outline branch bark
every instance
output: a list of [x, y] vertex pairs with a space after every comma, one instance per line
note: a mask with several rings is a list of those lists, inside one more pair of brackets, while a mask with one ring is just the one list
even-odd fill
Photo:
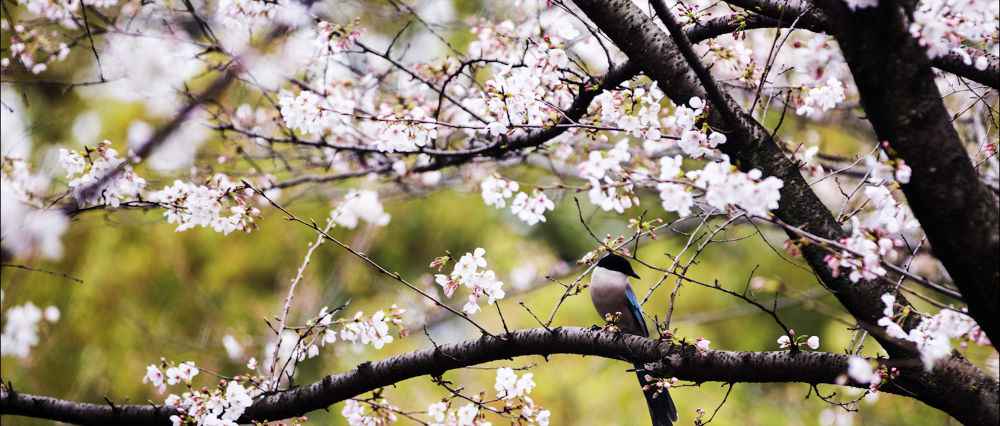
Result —
[[[847, 368], [848, 356], [819, 352], [740, 352], [700, 350], [691, 345], [670, 343], [636, 336], [579, 328], [544, 329], [537, 328], [517, 331], [502, 336], [481, 338], [395, 356], [376, 362], [364, 363], [349, 372], [328, 376], [313, 384], [271, 395], [257, 401], [245, 413], [240, 422], [279, 420], [302, 415], [386, 386], [420, 376], [439, 376], [450, 370], [521, 356], [565, 354], [589, 355], [632, 362], [646, 363], [656, 371], [694, 382], [760, 383], [795, 382], [810, 384], [837, 384]], [[950, 361], [934, 373], [924, 372], [918, 360], [882, 360], [901, 370], [899, 378], [883, 385], [882, 391], [904, 395], [916, 391], [939, 390], [942, 401], [930, 401], [930, 405], [943, 406], [951, 404], [946, 399], [965, 399], [970, 409], [954, 415], [965, 424], [996, 424], [1000, 390], [997, 383], [962, 364]], [[168, 424], [172, 410], [150, 405], [105, 405], [81, 403], [3, 390], [0, 394], [0, 414], [25, 416], [81, 424]], [[847, 386], [868, 387], [863, 384], [847, 382]]]

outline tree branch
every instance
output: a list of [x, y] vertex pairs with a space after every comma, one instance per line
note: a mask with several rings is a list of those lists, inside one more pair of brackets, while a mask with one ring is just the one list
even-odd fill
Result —
[[[707, 121], [716, 130], [726, 134], [727, 142], [719, 146], [744, 172], [757, 167], [766, 175], [782, 179], [781, 202], [774, 214], [783, 221], [830, 240], [837, 240], [848, 235], [818, 198], [801, 175], [797, 165], [786, 156], [767, 130], [750, 116], [727, 94], [722, 93], [728, 111], [733, 111], [734, 118], [727, 120], [718, 107], [713, 107]], [[576, 4], [648, 75], [655, 80], [668, 97], [676, 104], [685, 104], [693, 97], [707, 98], [698, 78], [670, 36], [661, 31], [654, 21], [635, 5], [626, 0], [603, 1], [591, 0], [576, 0]], [[878, 301], [882, 294], [895, 293], [894, 286], [876, 281], [850, 282], [845, 276], [834, 277], [824, 261], [826, 251], [819, 247], [807, 245], [803, 249], [803, 255], [824, 285], [832, 291], [842, 304], [862, 324], [874, 324], [883, 316]], [[889, 338], [878, 341], [892, 356], [913, 357], [912, 346]], [[909, 304], [901, 296], [898, 303]], [[799, 239], [797, 235], [789, 234], [792, 239]]]
[[961, 292], [972, 314], [992, 342], [1000, 342], [1000, 215], [997, 196], [981, 181], [945, 107], [924, 49], [910, 34], [901, 8], [894, 1], [881, 1], [877, 7], [861, 9], [852, 13], [840, 0], [820, 0], [846, 60], [852, 72], [866, 114], [880, 140], [888, 142], [883, 148], [891, 158], [902, 158], [912, 169], [912, 180], [902, 187], [910, 206], [926, 233], [936, 257], [941, 260]]
[[[502, 336], [481, 338], [395, 356], [376, 362], [361, 364], [352, 371], [329, 376], [309, 385], [271, 395], [259, 400], [245, 412], [240, 422], [279, 420], [302, 415], [359, 395], [409, 379], [427, 375], [439, 376], [450, 370], [521, 356], [564, 354], [590, 355], [626, 361], [654, 364], [653, 371], [696, 382], [756, 383], [797, 382], [811, 384], [837, 384], [847, 369], [848, 356], [818, 352], [740, 352], [699, 350], [692, 345], [671, 343], [635, 336], [581, 328], [542, 329], [537, 328], [517, 331]], [[955, 385], [952, 395], [945, 391], [940, 398], [966, 398], [974, 408], [955, 415], [959, 420], [971, 424], [994, 424], [997, 418], [998, 384], [957, 363], [950, 362], [934, 374], [925, 372], [917, 360], [902, 361], [882, 360], [902, 372], [895, 381], [883, 385], [882, 391], [906, 395], [930, 384], [936, 391]], [[81, 403], [5, 390], [0, 393], [0, 414], [26, 416], [82, 424], [169, 424], [170, 409], [147, 405], [105, 405]], [[847, 386], [868, 387], [863, 384], [847, 382]]]
[[[788, 159], [765, 128], [745, 112], [725, 93], [727, 109], [738, 112], [735, 120], [728, 120], [714, 107], [707, 120], [713, 128], [726, 133], [728, 141], [719, 147], [743, 170], [760, 169], [763, 173], [783, 180], [780, 206], [774, 213], [779, 219], [826, 239], [837, 240], [847, 235], [801, 176], [795, 163]], [[629, 0], [575, 0], [576, 4], [648, 75], [655, 80], [668, 96], [677, 104], [685, 104], [692, 97], [707, 97], [698, 79], [672, 39], [661, 31], [652, 19]], [[877, 301], [883, 293], [896, 293], [893, 284], [874, 281], [851, 282], [844, 277], [834, 277], [824, 261], [825, 252], [819, 247], [806, 245], [801, 252], [824, 285], [832, 291], [842, 304], [857, 320], [859, 325], [872, 330], [872, 336], [896, 359], [914, 358], [915, 348], [906, 342], [891, 338], [874, 325], [883, 314]], [[974, 407], [967, 401], [956, 399], [940, 401], [942, 389], [931, 390], [925, 386], [911, 386], [912, 396], [942, 409], [957, 418]], [[916, 314], [910, 314], [904, 320], [902, 326], [908, 330], [919, 320]], [[975, 367], [960, 358], [951, 358], [950, 362], [978, 371]], [[905, 306], [910, 304], [899, 295], [897, 301]]]
[[[828, 16], [817, 10], [804, 10], [797, 7], [769, 0], [723, 0], [727, 3], [757, 14], [744, 18], [746, 28], [764, 28], [768, 27], [779, 28], [787, 27], [796, 17], [801, 16], [797, 26], [818, 33], [832, 33]], [[982, 70], [976, 68], [971, 64], [967, 64], [962, 57], [954, 53], [950, 53], [930, 60], [931, 65], [939, 69], [996, 89], [1000, 89], [1000, 59], [988, 54], [989, 61], [988, 66]], [[760, 18], [770, 19], [770, 23]]]

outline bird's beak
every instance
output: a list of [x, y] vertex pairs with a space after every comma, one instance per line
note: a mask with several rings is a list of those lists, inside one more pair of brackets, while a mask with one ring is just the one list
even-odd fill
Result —
[[641, 279], [642, 278], [638, 275], [634, 272], [634, 271], [628, 274], [626, 274], [632, 277], [637, 279]]

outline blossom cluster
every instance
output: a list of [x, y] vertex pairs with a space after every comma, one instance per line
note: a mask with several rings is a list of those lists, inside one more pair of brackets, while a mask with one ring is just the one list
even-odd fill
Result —
[[[561, 118], [560, 108], [564, 109], [572, 102], [573, 96], [569, 85], [562, 80], [563, 72], [570, 64], [568, 55], [564, 49], [562, 39], [556, 35], [550, 35], [521, 49], [515, 41], [520, 38], [527, 38], [528, 34], [521, 34], [511, 21], [506, 21], [492, 27], [487, 23], [472, 29], [477, 38], [469, 47], [470, 54], [491, 57], [498, 59], [489, 65], [491, 75], [482, 89], [471, 92], [463, 104], [465, 108], [484, 120], [486, 125], [478, 132], [496, 137], [501, 136], [516, 136], [524, 133], [532, 126], [552, 125]], [[463, 124], [483, 123], [468, 114], [456, 114]]]
[[957, 338], [969, 341], [979, 345], [989, 345], [990, 342], [975, 320], [966, 313], [950, 309], [943, 309], [933, 316], [922, 318], [919, 324], [907, 332], [896, 322], [895, 303], [896, 299], [893, 294], [886, 293], [881, 296], [881, 300], [885, 306], [883, 310], [883, 317], [878, 320], [878, 325], [884, 328], [889, 336], [914, 342], [919, 350], [924, 367], [929, 371], [933, 368], [936, 362], [949, 356], [952, 350], [951, 340]]
[[554, 210], [555, 204], [540, 190], [536, 190], [531, 194], [524, 192], [517, 192], [520, 186], [517, 182], [504, 179], [497, 175], [490, 175], [480, 183], [482, 197], [486, 205], [502, 208], [506, 206], [507, 200], [513, 197], [510, 208], [512, 213], [521, 220], [530, 226], [546, 221], [545, 215], [546, 211]]
[[830, 110], [834, 108], [846, 98], [844, 85], [837, 78], [831, 77], [826, 81], [824, 85], [815, 87], [805, 90], [800, 103], [795, 112], [799, 115], [806, 115], [815, 118], [819, 117], [822, 113]]
[[[105, 140], [94, 149], [86, 151], [82, 154], [76, 151], [65, 149], [59, 149], [59, 160], [61, 165], [66, 172], [66, 178], [70, 179], [68, 185], [83, 206], [91, 206], [103, 204], [113, 208], [119, 207], [122, 202], [135, 200], [146, 187], [146, 180], [136, 174], [130, 165], [125, 164], [125, 159], [120, 158], [116, 150], [110, 146], [112, 142]], [[120, 172], [113, 174], [118, 167], [123, 167]], [[82, 191], [91, 191], [83, 195]], [[99, 188], [93, 187], [101, 183]], [[109, 180], [106, 176], [112, 176]]]
[[796, 335], [794, 330], [789, 330], [791, 337], [787, 334], [780, 336], [777, 340], [780, 349], [789, 349], [793, 347], [799, 348], [803, 346], [807, 347], [812, 350], [818, 350], [820, 344], [820, 340], [819, 336], [802, 336]]
[[238, 29], [251, 29], [275, 22], [286, 24], [292, 24], [300, 22], [307, 17], [305, 7], [298, 2], [286, 0], [271, 0], [267, 1], [251, 0], [219, 0], [216, 6], [215, 18], [227, 27]]
[[498, 208], [502, 208], [506, 207], [507, 200], [511, 198], [519, 189], [519, 184], [514, 181], [506, 180], [497, 175], [490, 175], [481, 182], [481, 195], [486, 205]]
[[177, 224], [177, 233], [196, 227], [210, 228], [225, 235], [237, 230], [250, 231], [254, 218], [260, 214], [259, 210], [250, 204], [250, 196], [254, 193], [249, 189], [244, 189], [229, 180], [225, 174], [215, 174], [206, 184], [201, 185], [175, 180], [173, 184], [158, 191], [148, 194], [148, 200], [159, 203], [165, 208], [164, 215], [167, 223]]
[[864, 157], [865, 166], [870, 174], [868, 181], [874, 185], [881, 185], [890, 184], [894, 181], [900, 184], [908, 184], [912, 175], [912, 170], [902, 158], [889, 159], [882, 149], [877, 155], [868, 155]]
[[[104, 141], [95, 148], [81, 152], [65, 149], [59, 149], [59, 161], [69, 180], [68, 185], [83, 206], [105, 205], [110, 208], [116, 208], [127, 202], [147, 201], [159, 204], [164, 210], [164, 217], [167, 223], [176, 224], [178, 232], [198, 227], [205, 227], [227, 235], [236, 230], [251, 231], [254, 220], [261, 212], [251, 204], [253, 191], [233, 182], [225, 174], [215, 174], [203, 184], [175, 180], [172, 184], [157, 191], [145, 192], [146, 180], [135, 173], [130, 165], [125, 164], [109, 141]], [[100, 183], [100, 188], [92, 188]]]
[[338, 225], [350, 229], [354, 229], [362, 220], [370, 224], [377, 226], [386, 226], [392, 217], [385, 211], [379, 199], [377, 192], [368, 190], [352, 190], [344, 197], [344, 201], [336, 208], [331, 211], [331, 219]]
[[710, 206], [722, 211], [739, 210], [751, 215], [765, 217], [769, 215], [770, 211], [778, 208], [783, 183], [780, 179], [773, 177], [764, 178], [760, 170], [754, 169], [746, 173], [740, 171], [730, 164], [727, 158], [707, 163], [702, 170], [694, 170], [681, 174], [682, 157], [663, 157], [660, 162], [661, 172], [656, 186], [660, 193], [663, 209], [676, 212], [682, 217], [688, 216], [694, 204], [694, 196], [688, 190], [696, 190], [704, 193], [704, 201]]
[[597, 151], [591, 151], [587, 160], [582, 162], [578, 166], [580, 177], [588, 180], [590, 187], [588, 194], [590, 202], [606, 211], [614, 211], [621, 213], [640, 202], [634, 194], [632, 184], [626, 180], [619, 182], [622, 178], [623, 168], [631, 158], [628, 139], [622, 139], [613, 148], [605, 152]]
[[353, 399], [346, 400], [341, 413], [346, 419], [349, 426], [384, 426], [395, 422], [398, 418], [395, 412], [400, 410], [396, 407], [391, 405], [386, 399], [367, 400], [363, 403]]
[[872, 164], [870, 175], [864, 191], [869, 209], [860, 220], [857, 215], [851, 217], [852, 229], [851, 235], [840, 240], [843, 249], [828, 255], [824, 258], [835, 277], [846, 270], [851, 281], [868, 280], [884, 276], [887, 271], [882, 265], [882, 259], [887, 256], [895, 255], [896, 250], [906, 243], [897, 235], [918, 229], [919, 225], [909, 208], [903, 203], [896, 201], [890, 188], [897, 187], [897, 183], [909, 182], [910, 168], [900, 160], [893, 161], [879, 160], [868, 157], [865, 161]]
[[1000, 56], [1000, 37], [998, 37], [997, 23], [1000, 18], [1000, 9], [994, 1], [929, 0], [920, 2], [913, 12], [913, 21], [910, 25], [910, 33], [927, 51], [929, 57], [934, 58], [953, 53], [961, 56], [966, 64], [975, 66], [978, 70], [985, 70], [989, 65], [988, 55]]
[[28, 12], [56, 23], [70, 29], [75, 29], [79, 27], [77, 14], [80, 13], [81, 7], [107, 8], [117, 5], [119, 0], [78, 0], [74, 1], [54, 0], [18, 0], [17, 3], [24, 5]]
[[[32, 348], [40, 342], [38, 331], [43, 318], [46, 322], [53, 323], [59, 321], [60, 311], [56, 306], [48, 306], [43, 310], [32, 303], [28, 302], [24, 304], [11, 307], [4, 314], [5, 319], [3, 329], [0, 335], [0, 356], [11, 356], [24, 359], [28, 357]], [[2, 299], [2, 291], [0, 291], [0, 299]]]
[[42, 197], [49, 185], [49, 180], [45, 175], [32, 173], [26, 161], [7, 157], [3, 157], [0, 167], [0, 196], [4, 200], [0, 205], [0, 219], [3, 231], [2, 246], [18, 257], [26, 257], [38, 254], [44, 258], [54, 259], [61, 257], [63, 250], [61, 239], [64, 232], [68, 229], [69, 221], [65, 214], [57, 208], [49, 208], [42, 201]]
[[536, 386], [531, 373], [525, 373], [519, 377], [513, 369], [506, 367], [497, 369], [494, 387], [498, 400], [504, 402], [504, 408], [500, 410], [493, 410], [485, 409], [485, 403], [469, 402], [455, 409], [451, 409], [451, 404], [447, 399], [431, 404], [427, 410], [431, 426], [490, 426], [492, 423], [486, 419], [486, 412], [496, 412], [509, 413], [512, 423], [544, 426], [548, 426], [551, 416], [551, 412], [540, 407], [528, 396]]
[[[629, 135], [643, 141], [649, 151], [654, 152], [661, 148], [662, 142], [661, 138], [670, 125], [665, 126], [661, 116], [664, 94], [659, 88], [656, 82], [645, 85], [634, 79], [625, 83], [626, 90], [620, 91], [604, 91], [593, 100], [590, 112], [603, 124], [618, 127]], [[598, 179], [603, 178], [603, 173], [596, 173], [600, 175]], [[593, 177], [594, 173], [585, 173]], [[691, 126], [685, 125], [685, 129]]]
[[882, 371], [874, 369], [870, 361], [860, 356], [852, 356], [848, 358], [847, 377], [859, 383], [867, 384], [873, 389], [877, 388], [882, 380]]
[[[394, 338], [390, 332], [390, 326], [397, 328], [401, 336], [406, 333], [402, 326], [404, 310], [393, 304], [388, 310], [376, 310], [370, 317], [366, 317], [363, 311], [358, 311], [351, 319], [335, 318], [336, 310], [331, 310], [326, 305], [322, 308], [317, 317], [307, 322], [306, 327], [294, 332], [286, 330], [277, 343], [268, 346], [265, 350], [267, 354], [266, 364], [284, 364], [287, 371], [292, 371], [297, 363], [320, 355], [320, 349], [339, 340], [358, 345], [370, 345], [376, 349], [381, 349], [387, 344], [393, 342]], [[278, 352], [278, 358], [273, 358], [274, 352]]]
[[[364, 312], [357, 312], [352, 320], [344, 322], [339, 335], [342, 340], [364, 345], [370, 344], [376, 349], [381, 349], [384, 345], [393, 341], [393, 337], [389, 332], [389, 326], [392, 325], [398, 328], [402, 328], [402, 316], [405, 311], [394, 305], [388, 311], [378, 310], [365, 320]], [[328, 329], [324, 335], [324, 341], [330, 344], [333, 338]]]
[[450, 298], [459, 287], [463, 286], [471, 290], [463, 310], [466, 314], [471, 315], [481, 310], [479, 303], [479, 298], [486, 297], [489, 304], [493, 304], [505, 297], [506, 293], [503, 289], [503, 282], [498, 280], [494, 271], [487, 269], [487, 262], [485, 258], [486, 251], [482, 248], [476, 248], [473, 252], [464, 254], [455, 264], [451, 273], [447, 275], [441, 274], [435, 274], [435, 282], [442, 287], [446, 297]]
[[300, 131], [304, 134], [320, 136], [328, 132], [334, 135], [344, 134], [352, 121], [348, 118], [353, 112], [353, 91], [347, 89], [345, 85], [334, 85], [325, 96], [309, 90], [302, 90], [297, 93], [285, 90], [281, 91], [278, 96], [280, 112], [285, 124], [288, 128]]
[[164, 399], [164, 406], [171, 407], [177, 410], [179, 414], [169, 417], [173, 425], [236, 426], [238, 420], [253, 403], [253, 398], [261, 393], [250, 377], [238, 376], [230, 380], [221, 380], [215, 388], [204, 387], [198, 388], [193, 385], [194, 378], [200, 374], [200, 370], [194, 363], [189, 361], [174, 365], [163, 359], [160, 363], [147, 366], [143, 382], [151, 385], [160, 393], [165, 392], [168, 386], [184, 386], [188, 390], [178, 394], [171, 393]]
[[[11, 56], [33, 74], [39, 74], [46, 71], [50, 64], [62, 61], [68, 56], [70, 49], [65, 42], [60, 41], [59, 34], [55, 32], [47, 33], [38, 28], [27, 28], [19, 23], [11, 28], [6, 18], [0, 24], [5, 33], [12, 29], [9, 49]], [[0, 68], [6, 71], [11, 64], [11, 58], [3, 57], [0, 61]]]
[[839, 240], [844, 249], [834, 253], [827, 254], [824, 258], [834, 277], [839, 277], [846, 269], [849, 279], [853, 282], [875, 279], [885, 275], [887, 271], [882, 264], [882, 257], [893, 253], [902, 242], [894, 239], [877, 229], [873, 230], [864, 229], [856, 217], [852, 217], [852, 234]]

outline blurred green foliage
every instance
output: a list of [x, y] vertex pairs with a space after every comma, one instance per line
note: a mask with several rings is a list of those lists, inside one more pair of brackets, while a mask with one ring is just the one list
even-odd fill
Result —
[[[306, 228], [269, 214], [256, 232], [225, 237], [203, 229], [176, 234], [171, 226], [161, 223], [158, 212], [87, 213], [76, 220], [66, 238], [67, 252], [62, 262], [34, 265], [67, 273], [83, 280], [82, 284], [45, 274], [3, 268], [4, 308], [29, 300], [41, 305], [54, 304], [63, 311], [61, 321], [43, 330], [43, 340], [27, 361], [3, 358], [2, 375], [22, 391], [87, 401], [101, 401], [103, 397], [136, 403], [163, 398], [140, 381], [146, 365], [160, 360], [194, 361], [205, 370], [234, 375], [244, 371], [241, 363], [228, 360], [221, 344], [222, 335], [232, 334], [244, 343], [255, 342], [249, 353], [263, 359], [261, 347], [271, 335], [263, 319], [273, 317], [312, 236]], [[445, 192], [422, 198], [400, 200], [390, 204], [393, 221], [385, 228], [334, 231], [336, 235], [367, 251], [381, 264], [419, 282], [431, 259], [448, 251], [458, 255], [479, 246], [486, 248], [489, 262], [508, 283], [511, 269], [524, 262], [556, 259], [552, 252], [578, 255], [592, 246], [570, 198], [563, 198], [547, 224], [528, 230], [503, 213], [484, 207], [477, 194]], [[823, 350], [838, 351], [851, 340], [847, 316], [831, 296], [815, 297], [817, 284], [811, 273], [778, 257], [750, 227], [735, 227], [717, 237], [733, 241], [710, 245], [691, 271], [694, 278], [741, 289], [754, 269], [784, 295], [807, 294], [805, 301], [782, 310], [780, 315], [800, 333], [822, 336]], [[532, 365], [538, 387], [531, 396], [553, 412], [554, 424], [601, 425], [639, 425], [647, 421], [644, 403], [625, 363], [590, 357], [555, 355], [546, 360], [536, 356], [490, 365]], [[297, 295], [293, 318], [299, 323], [325, 306], [351, 301], [348, 316], [358, 309], [369, 312], [398, 303], [414, 312], [424, 305], [409, 291], [379, 275], [340, 248], [327, 244], [318, 250]], [[679, 291], [673, 324], [680, 339], [708, 338], [714, 348], [737, 350], [773, 350], [780, 331], [770, 318], [719, 292], [687, 284]], [[826, 407], [805, 384], [738, 384], [715, 420], [720, 424], [817, 424], [819, 412]], [[312, 382], [327, 374], [347, 370], [360, 362], [430, 345], [418, 326], [411, 334], [378, 351], [339, 344], [303, 364], [298, 383]], [[875, 405], [861, 404], [863, 424], [943, 424], [947, 416], [916, 401], [883, 394]], [[532, 292], [512, 295], [501, 303], [509, 328], [538, 326], [516, 303], [522, 301], [538, 313], [548, 315], [563, 290], [552, 282]], [[696, 407], [712, 412], [726, 391], [718, 382], [673, 390], [684, 423], [692, 421]], [[406, 410], [420, 410], [445, 394], [423, 377], [386, 390], [385, 396]], [[599, 322], [586, 293], [569, 298], [557, 315], [557, 325], [588, 326]], [[665, 253], [678, 254], [687, 237], [665, 232], [654, 242], [640, 247], [640, 257], [659, 264], [668, 263]], [[492, 392], [494, 371], [471, 369], [446, 373], [445, 377], [473, 392]], [[475, 330], [457, 320], [430, 329], [438, 343], [475, 337]], [[624, 220], [584, 209], [596, 233], [622, 233]], [[667, 280], [646, 306], [647, 313], [663, 318], [674, 280]], [[292, 205], [297, 215], [318, 220], [326, 215], [327, 203], [303, 201]], [[309, 415], [320, 424], [343, 424], [338, 408]], [[658, 278], [653, 270], [638, 268], [644, 279], [636, 285], [640, 298]], [[495, 311], [489, 308], [475, 316], [492, 330], [502, 329]], [[821, 391], [850, 399], [841, 388], [820, 386]], [[10, 418], [3, 424], [31, 424], [28, 420]], [[877, 347], [869, 340], [865, 353], [876, 354]], [[766, 292], [756, 294], [765, 300], [774, 296]], [[768, 235], [780, 244], [781, 235]], [[642, 206], [656, 206], [651, 199]]]

